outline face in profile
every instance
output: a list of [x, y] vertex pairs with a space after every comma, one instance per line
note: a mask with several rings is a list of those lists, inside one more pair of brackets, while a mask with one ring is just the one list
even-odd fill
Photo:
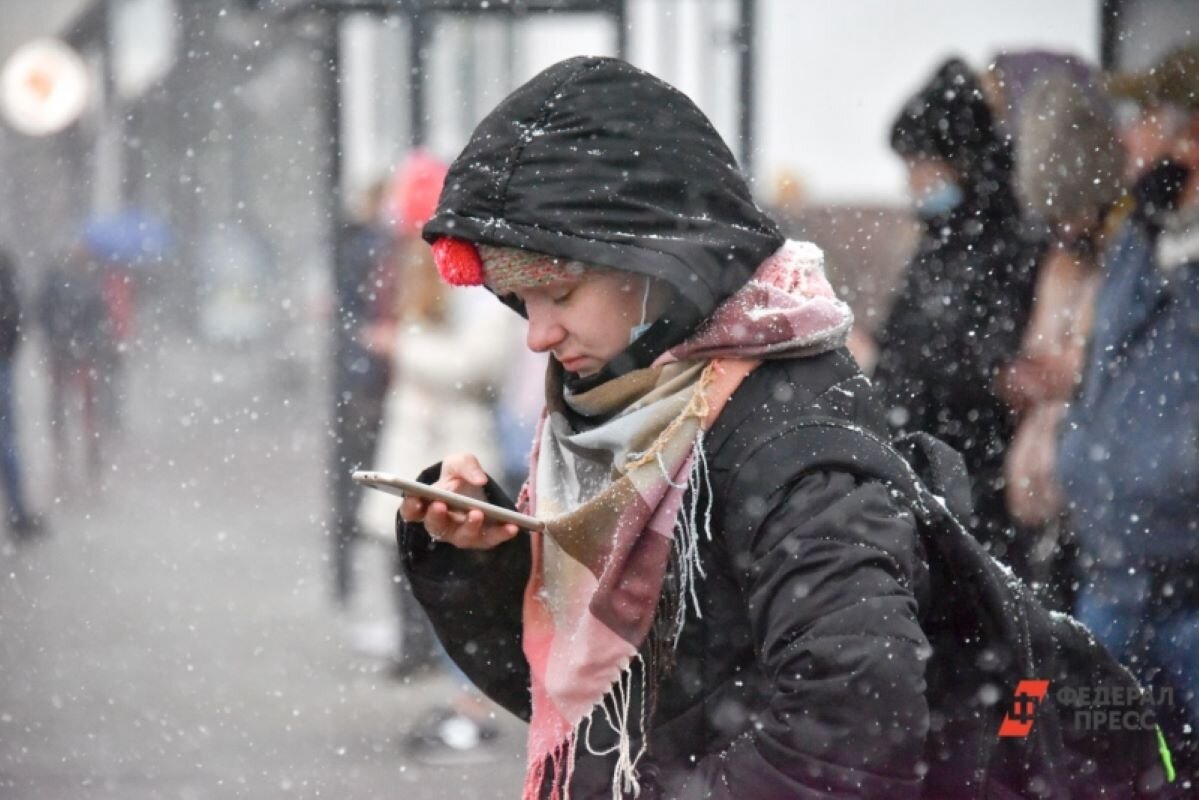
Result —
[[533, 352], [550, 352], [567, 371], [585, 377], [595, 374], [609, 361], [625, 349], [630, 343], [630, 333], [634, 327], [653, 318], [656, 310], [655, 294], [647, 289], [650, 278], [613, 270], [587, 268], [572, 274], [567, 272], [551, 283], [533, 288], [516, 290], [514, 294], [523, 302], [528, 320], [527, 345]]

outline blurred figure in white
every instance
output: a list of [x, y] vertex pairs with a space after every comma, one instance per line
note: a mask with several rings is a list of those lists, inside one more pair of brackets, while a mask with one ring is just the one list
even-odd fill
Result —
[[[399, 325], [392, 342], [393, 380], [388, 394], [374, 468], [411, 478], [446, 455], [472, 448], [493, 474], [505, 474], [505, 459], [499, 433], [498, 397], [512, 375], [528, 374], [512, 367], [520, 346], [519, 319], [482, 290], [450, 293], [438, 276], [428, 244], [411, 237], [403, 245], [399, 290]], [[420, 608], [398, 563], [393, 577], [397, 616], [396, 623], [365, 624], [357, 630], [358, 649], [392, 654], [394, 675], [401, 679], [441, 663], [460, 678], [461, 688], [449, 708], [436, 708], [416, 723], [409, 738], [413, 757], [431, 763], [458, 763], [491, 758], [491, 750], [485, 746], [499, 731], [488, 719], [489, 707], [441, 651], [425, 612]], [[363, 531], [393, 545], [398, 499], [382, 492], [365, 492], [359, 516]], [[515, 444], [523, 427], [518, 403], [511, 404], [507, 418], [514, 437], [511, 447], [528, 453], [529, 443]]]
[[332, 382], [333, 392], [329, 433], [331, 512], [329, 525], [332, 548], [333, 598], [340, 609], [348, 606], [354, 593], [353, 568], [354, 545], [359, 536], [354, 515], [362, 493], [350, 480], [351, 471], [369, 466], [374, 455], [389, 378], [388, 358], [370, 349], [362, 333], [375, 325], [386, 323], [395, 305], [389, 278], [392, 271], [394, 242], [381, 220], [386, 184], [382, 181], [368, 188], [359, 201], [353, 218], [338, 230], [334, 294], [337, 306], [334, 312]]

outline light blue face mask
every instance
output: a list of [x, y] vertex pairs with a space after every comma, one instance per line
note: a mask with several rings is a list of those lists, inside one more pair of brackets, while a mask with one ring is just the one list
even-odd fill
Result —
[[641, 321], [638, 325], [631, 327], [629, 335], [629, 344], [633, 343], [651, 327], [652, 323], [647, 322], [648, 303], [652, 279], [645, 277], [645, 285], [642, 302], [641, 313]]
[[923, 218], [933, 218], [947, 213], [959, 205], [963, 198], [963, 192], [957, 184], [943, 181], [920, 197], [916, 199], [915, 204], [916, 213]]

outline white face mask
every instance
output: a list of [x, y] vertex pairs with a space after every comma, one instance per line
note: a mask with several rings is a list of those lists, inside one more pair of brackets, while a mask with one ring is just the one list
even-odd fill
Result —
[[652, 323], [646, 321], [648, 310], [648, 302], [652, 280], [648, 277], [644, 277], [645, 285], [642, 302], [641, 313], [641, 322], [630, 329], [629, 338], [629, 344], [633, 343], [651, 327]]

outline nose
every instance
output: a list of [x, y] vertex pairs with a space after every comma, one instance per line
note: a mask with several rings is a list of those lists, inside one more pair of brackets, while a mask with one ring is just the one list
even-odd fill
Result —
[[556, 321], [551, 314], [538, 307], [530, 306], [525, 307], [528, 320], [528, 328], [526, 338], [526, 345], [532, 351], [538, 353], [551, 351], [561, 343], [566, 337], [565, 328]]

